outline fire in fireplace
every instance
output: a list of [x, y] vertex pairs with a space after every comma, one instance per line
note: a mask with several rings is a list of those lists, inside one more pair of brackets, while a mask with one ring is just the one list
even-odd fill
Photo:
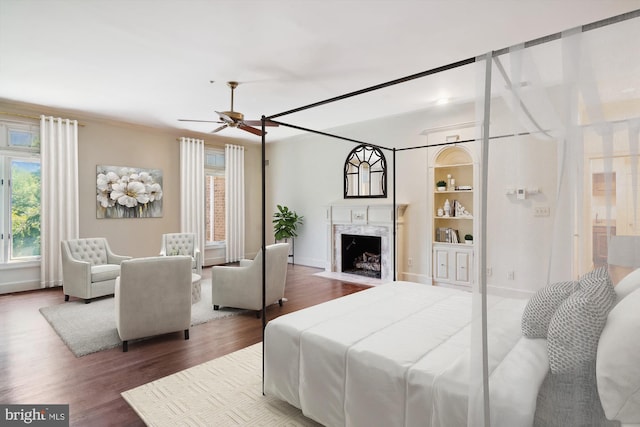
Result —
[[376, 278], [381, 278], [381, 237], [377, 236], [367, 236], [361, 235], [341, 234], [341, 248], [342, 272]]

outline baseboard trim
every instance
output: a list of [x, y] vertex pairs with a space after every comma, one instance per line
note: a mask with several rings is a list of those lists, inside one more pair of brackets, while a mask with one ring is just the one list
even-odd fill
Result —
[[6, 294], [18, 292], [29, 291], [41, 289], [40, 283], [36, 281], [25, 281], [23, 282], [18, 282], [6, 283], [0, 284], [0, 294]]

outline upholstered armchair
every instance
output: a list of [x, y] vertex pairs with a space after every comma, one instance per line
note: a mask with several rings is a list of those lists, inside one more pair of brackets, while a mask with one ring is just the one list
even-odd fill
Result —
[[[254, 260], [241, 260], [239, 266], [212, 266], [212, 302], [214, 311], [223, 306], [256, 310], [259, 317], [262, 309], [262, 250], [260, 250]], [[281, 306], [285, 288], [289, 248], [288, 242], [266, 246], [266, 304], [269, 305], [278, 302]]]
[[162, 246], [160, 254], [162, 256], [187, 255], [192, 256], [192, 267], [193, 273], [201, 275], [202, 267], [202, 255], [196, 243], [196, 237], [195, 233], [170, 233], [162, 235]]
[[157, 257], [141, 258], [124, 261], [121, 266], [121, 273], [115, 284], [115, 309], [116, 327], [120, 338], [123, 342], [123, 352], [128, 351], [128, 341], [135, 339], [180, 331], [184, 331], [185, 340], [189, 339], [189, 329], [191, 322], [191, 289], [192, 277], [190, 256], [159, 256]]
[[84, 299], [86, 304], [93, 298], [114, 294], [115, 280], [120, 274], [120, 262], [132, 258], [128, 256], [115, 255], [111, 250], [105, 238], [83, 238], [81, 239], [65, 240], [61, 241], [61, 255], [63, 275], [63, 291], [66, 301], [72, 296]]

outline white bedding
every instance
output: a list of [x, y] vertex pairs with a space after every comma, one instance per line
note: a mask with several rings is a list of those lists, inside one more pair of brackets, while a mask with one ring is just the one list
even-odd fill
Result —
[[[280, 317], [268, 323], [265, 333], [265, 393], [280, 398], [301, 409], [306, 416], [328, 426], [425, 426], [442, 427], [467, 426], [470, 365], [471, 294], [467, 292], [406, 282], [392, 282]], [[492, 297], [488, 302], [489, 314], [490, 383], [492, 426], [532, 426], [538, 390], [548, 370], [546, 339], [524, 339], [521, 334], [521, 315], [527, 301]]]

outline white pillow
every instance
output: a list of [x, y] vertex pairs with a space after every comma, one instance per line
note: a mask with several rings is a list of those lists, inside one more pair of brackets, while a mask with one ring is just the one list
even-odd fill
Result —
[[616, 293], [618, 301], [622, 300], [626, 296], [636, 290], [640, 288], [640, 267], [626, 276], [621, 280], [614, 286], [614, 290]]
[[606, 417], [611, 420], [617, 420], [623, 423], [640, 423], [640, 364], [638, 360], [640, 353], [640, 341], [637, 336], [640, 329], [640, 290], [636, 290], [627, 296], [614, 307], [609, 314], [606, 324], [601, 334], [597, 350], [596, 371], [598, 390]]

